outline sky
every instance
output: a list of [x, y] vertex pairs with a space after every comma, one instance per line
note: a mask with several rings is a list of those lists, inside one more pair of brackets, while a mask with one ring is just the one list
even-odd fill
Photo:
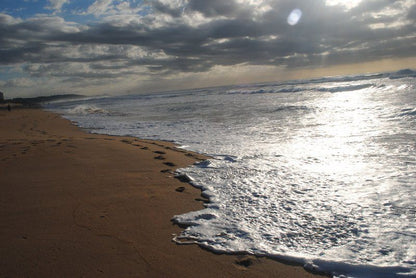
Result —
[[7, 98], [72, 93], [88, 95], [107, 94], [127, 94], [224, 85], [310, 78], [324, 76], [390, 71], [416, 67], [416, 0], [194, 0], [0, 0], [0, 91], [4, 92]]

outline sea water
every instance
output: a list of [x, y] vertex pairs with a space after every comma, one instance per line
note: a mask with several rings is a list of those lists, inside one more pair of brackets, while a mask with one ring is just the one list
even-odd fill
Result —
[[233, 253], [240, 252], [299, 262], [307, 268], [329, 272], [339, 277], [416, 277], [416, 72], [409, 70], [394, 73], [327, 78], [262, 84], [258, 84], [112, 97], [101, 97], [47, 104], [46, 108], [56, 111], [92, 132], [173, 141], [185, 148], [209, 155], [211, 159], [179, 171], [192, 179], [192, 184], [202, 190], [202, 194], [210, 199], [205, 209], [175, 216], [174, 221], [188, 226], [175, 240], [179, 243], [192, 242], [217, 252]]

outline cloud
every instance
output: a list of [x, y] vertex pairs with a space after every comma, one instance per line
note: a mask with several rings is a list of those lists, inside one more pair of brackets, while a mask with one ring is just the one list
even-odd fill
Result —
[[[326, 5], [326, 1], [315, 1], [313, 6], [308, 1], [293, 0], [233, 0], [227, 1], [177, 0], [173, 1], [161, 0], [140, 3], [123, 1], [97, 0], [86, 9], [85, 14], [94, 14], [98, 20], [85, 24], [70, 22], [59, 16], [37, 15], [23, 20], [0, 12], [0, 66], [18, 66], [26, 77], [37, 78], [49, 77], [58, 82], [71, 82], [79, 88], [114, 82], [124, 82], [131, 85], [158, 79], [170, 80], [176, 77], [193, 75], [203, 79], [202, 72], [212, 76], [212, 70], [227, 69], [231, 78], [233, 69], [241, 73], [243, 67], [275, 69], [298, 69], [339, 65], [345, 63], [371, 61], [387, 58], [413, 57], [416, 44], [414, 27], [416, 4], [407, 0], [393, 2], [386, 0], [374, 1], [370, 0], [358, 2], [347, 9], [342, 5]], [[302, 12], [302, 18], [292, 27], [287, 21], [289, 15], [295, 8]], [[66, 1], [54, 1], [59, 10]]]
[[236, 3], [236, 2], [232, 0], [228, 1], [216, 0], [209, 1], [199, 0], [190, 0], [188, 4], [187, 8], [202, 13], [205, 17], [226, 16], [235, 15], [239, 10], [242, 7]]
[[88, 13], [97, 15], [101, 15], [104, 14], [110, 10], [112, 6], [113, 2], [112, 0], [96, 0], [92, 5], [88, 7], [87, 12]]
[[184, 4], [185, 2], [181, 0], [172, 1], [160, 0], [155, 0], [150, 2], [151, 5], [153, 9], [159, 13], [166, 14], [167, 14], [173, 17], [179, 17], [183, 15], [185, 6]]
[[414, 5], [410, 5], [407, 9], [404, 10], [408, 12], [407, 13], [406, 18], [411, 22], [414, 24], [416, 23], [416, 4], [412, 4]]
[[49, 5], [45, 8], [53, 10], [57, 12], [60, 12], [62, 8], [63, 5], [69, 3], [69, 0], [48, 0], [49, 4]]
[[111, 15], [124, 15], [133, 14], [137, 15], [137, 14], [141, 9], [142, 4], [134, 2], [127, 1], [105, 0], [95, 0], [87, 9], [87, 10], [81, 14], [85, 15], [92, 14], [97, 17], [101, 17]]

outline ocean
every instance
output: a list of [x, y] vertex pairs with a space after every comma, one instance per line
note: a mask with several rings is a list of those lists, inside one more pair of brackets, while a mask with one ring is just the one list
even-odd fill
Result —
[[186, 174], [210, 201], [203, 210], [173, 216], [174, 221], [188, 226], [181, 234], [174, 238], [179, 244], [194, 243], [216, 252], [230, 253], [241, 252], [302, 263], [306, 269], [328, 272], [337, 277], [416, 277], [416, 71], [403, 70], [398, 72], [256, 84], [153, 93], [109, 97], [105, 96], [48, 103], [44, 108], [57, 112], [91, 132], [114, 135], [127, 135], [141, 138], [173, 141], [183, 148], [208, 155], [213, 158], [178, 171], [182, 174]]

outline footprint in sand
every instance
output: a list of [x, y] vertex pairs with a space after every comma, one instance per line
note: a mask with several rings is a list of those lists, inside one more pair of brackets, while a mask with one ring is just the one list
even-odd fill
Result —
[[187, 183], [191, 182], [192, 181], [190, 177], [185, 174], [179, 174], [175, 176], [175, 178], [182, 182]]
[[252, 264], [253, 266], [254, 260], [254, 259], [250, 257], [246, 256], [245, 257], [239, 258], [235, 261], [236, 264], [243, 267], [247, 268], [251, 266]]
[[165, 160], [166, 158], [161, 155], [154, 157], [154, 159], [161, 160]]
[[173, 174], [173, 171], [170, 169], [164, 169], [159, 172], [164, 173], [168, 173]]
[[199, 201], [205, 203], [209, 203], [209, 200], [204, 198], [195, 198], [195, 201]]
[[154, 153], [159, 154], [167, 154], [165, 152], [161, 151], [154, 151]]
[[164, 162], [165, 165], [172, 167], [176, 166], [177, 165], [171, 162]]
[[30, 149], [30, 147], [25, 147], [24, 149], [23, 147], [21, 154], [26, 154]]

